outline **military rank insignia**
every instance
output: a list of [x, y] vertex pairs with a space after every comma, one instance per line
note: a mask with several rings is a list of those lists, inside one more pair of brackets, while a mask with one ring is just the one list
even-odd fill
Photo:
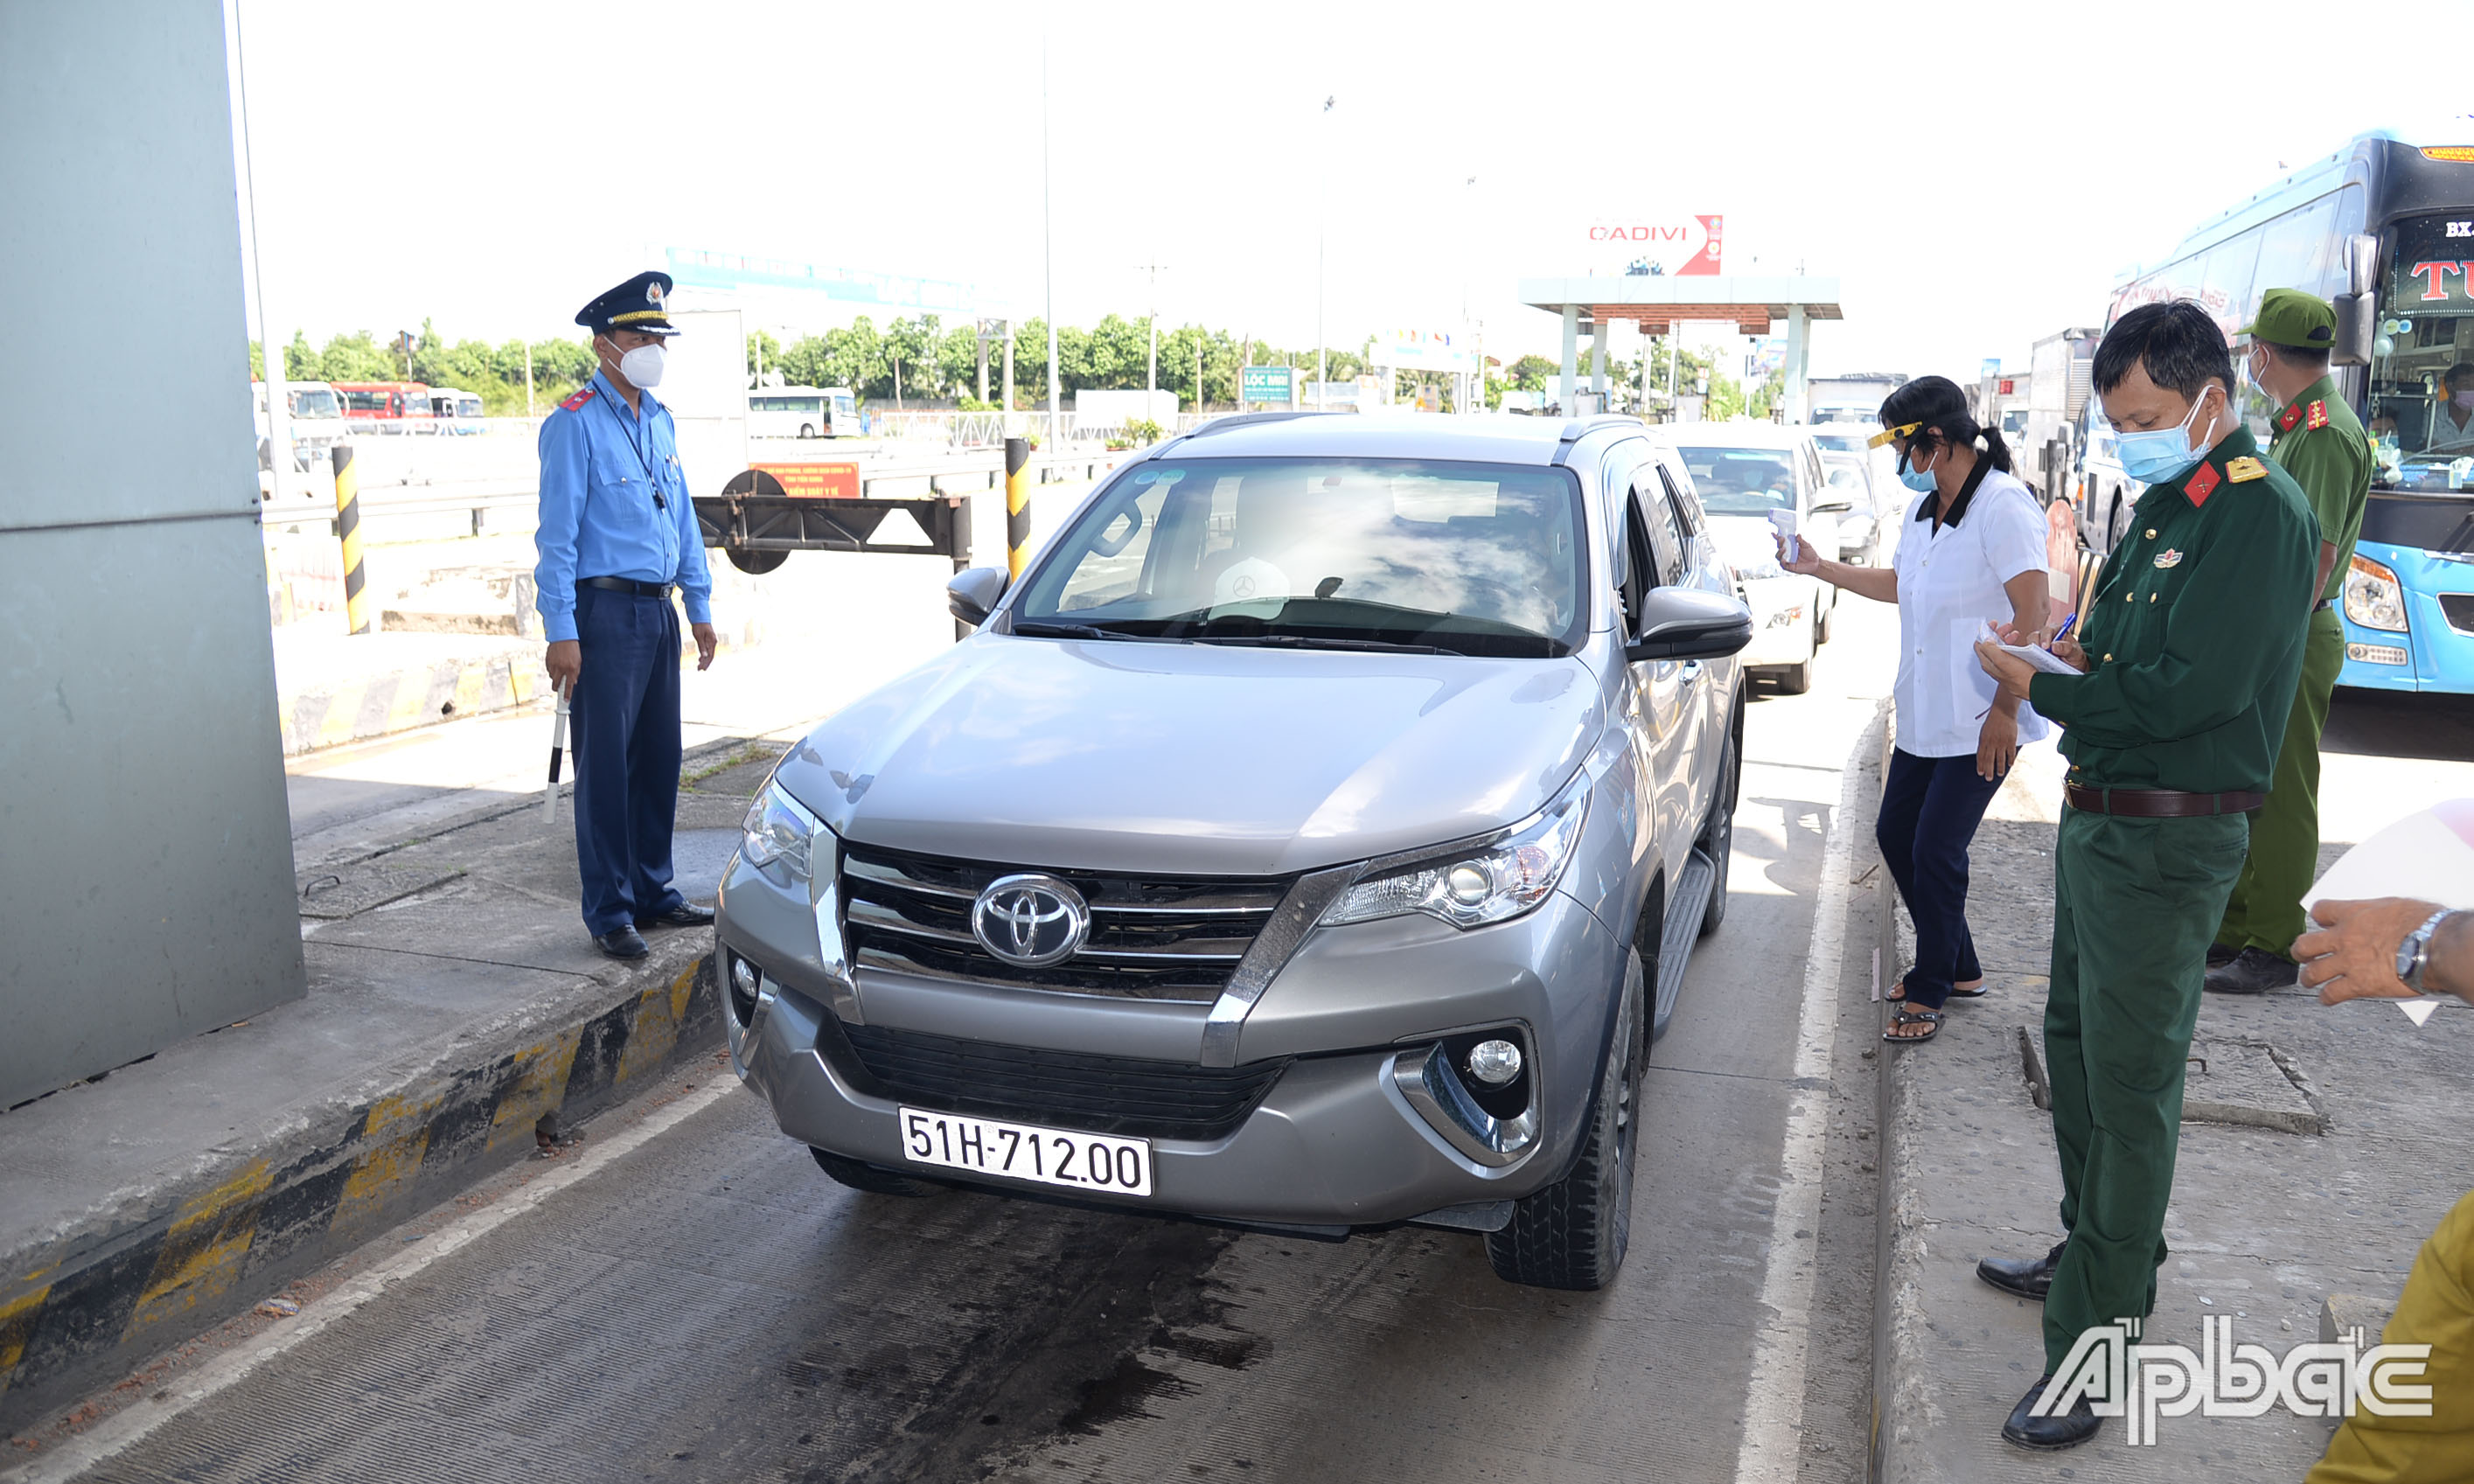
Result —
[[2228, 478], [2233, 482], [2246, 482], [2264, 478], [2267, 473], [2265, 465], [2255, 457], [2244, 456], [2230, 460], [2226, 466]]
[[2328, 426], [2329, 416], [2325, 402], [2321, 400], [2315, 400], [2308, 406], [2305, 412], [2304, 422], [2307, 428], [2315, 430]]
[[2152, 565], [2159, 570], [2170, 570], [2179, 565], [2183, 558], [2183, 553], [2174, 548], [2170, 548], [2155, 557]]
[[2286, 407], [2276, 420], [2276, 426], [2281, 431], [2291, 431], [2301, 423], [2303, 413], [2302, 408], [2298, 404]]
[[2184, 487], [2187, 496], [2195, 506], [2200, 506], [2220, 481], [2220, 475], [2213, 464], [2202, 463], [2190, 476]]

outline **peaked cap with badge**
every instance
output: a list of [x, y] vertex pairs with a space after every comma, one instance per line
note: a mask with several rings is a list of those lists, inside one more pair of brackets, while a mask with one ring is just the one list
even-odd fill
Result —
[[670, 276], [657, 270], [638, 275], [594, 298], [576, 313], [574, 322], [599, 334], [620, 329], [667, 335], [682, 333], [667, 317], [667, 301], [674, 283]]

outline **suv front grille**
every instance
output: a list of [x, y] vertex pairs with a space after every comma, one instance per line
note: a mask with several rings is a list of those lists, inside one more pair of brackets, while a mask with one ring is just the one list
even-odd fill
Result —
[[863, 1073], [863, 1091], [928, 1108], [1127, 1136], [1208, 1140], [1224, 1137], [1244, 1121], [1286, 1070], [1287, 1058], [1229, 1069], [993, 1044], [924, 1033], [832, 1022], [826, 1036], [840, 1035], [856, 1064], [842, 1069]]
[[1021, 868], [961, 862], [846, 844], [841, 867], [846, 937], [855, 965], [1058, 992], [1205, 1003], [1214, 1002], [1288, 888], [1286, 878], [1130, 877], [1078, 870], [1046, 870], [1080, 891], [1090, 910], [1092, 928], [1084, 947], [1070, 960], [1041, 968], [1019, 968], [989, 954], [971, 933], [973, 901], [990, 882]]

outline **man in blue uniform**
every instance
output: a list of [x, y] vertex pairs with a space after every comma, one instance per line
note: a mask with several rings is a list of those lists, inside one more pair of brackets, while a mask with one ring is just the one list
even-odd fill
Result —
[[594, 299], [575, 318], [593, 330], [600, 369], [544, 423], [540, 435], [537, 602], [548, 642], [545, 664], [554, 688], [570, 689], [577, 852], [584, 922], [604, 954], [627, 961], [649, 953], [640, 928], [709, 926], [715, 913], [687, 900], [671, 884], [671, 846], [681, 758], [679, 621], [670, 592], [682, 595], [703, 669], [711, 666], [717, 644], [709, 610], [710, 580], [698, 526], [679, 461], [671, 414], [650, 393], [661, 379], [665, 340], [677, 332], [667, 318], [667, 275], [642, 274]]

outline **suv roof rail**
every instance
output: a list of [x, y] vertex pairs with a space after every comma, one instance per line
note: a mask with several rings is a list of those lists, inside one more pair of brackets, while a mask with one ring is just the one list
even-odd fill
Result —
[[1558, 441], [1562, 443], [1576, 442], [1589, 432], [1603, 427], [1628, 425], [1644, 426], [1639, 418], [1627, 414], [1602, 413], [1568, 420], [1564, 423]]
[[1322, 416], [1342, 415], [1323, 409], [1296, 409], [1221, 415], [1159, 445], [1152, 457], [1164, 456], [1170, 450], [1185, 441], [1241, 427]]

